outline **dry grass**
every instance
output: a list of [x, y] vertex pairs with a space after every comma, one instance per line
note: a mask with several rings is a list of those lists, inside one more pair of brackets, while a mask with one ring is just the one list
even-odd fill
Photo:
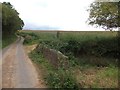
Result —
[[24, 48], [27, 53], [28, 54], [36, 48], [37, 44], [32, 44], [34, 45], [28, 45], [24, 46]]
[[75, 72], [73, 72], [76, 77], [77, 83], [81, 85], [85, 88], [92, 88], [90, 87], [95, 88], [118, 88], [118, 73], [117, 75], [118, 71], [117, 68], [115, 69], [114, 70], [117, 72], [112, 76], [113, 75], [108, 73], [110, 72], [111, 73], [112, 70], [107, 71], [109, 70], [107, 69], [111, 69], [113, 68], [104, 68], [106, 67], [102, 68], [104, 67], [99, 68], [91, 67], [92, 68], [88, 68], [81, 71], [79, 68], [75, 68], [73, 71]]

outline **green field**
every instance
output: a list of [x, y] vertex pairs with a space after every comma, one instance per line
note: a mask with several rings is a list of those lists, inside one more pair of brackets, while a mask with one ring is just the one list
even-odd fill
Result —
[[[86, 88], [84, 87], [91, 88], [114, 88], [118, 87], [118, 69], [117, 65], [118, 61], [118, 53], [119, 53], [117, 40], [118, 40], [117, 34], [118, 32], [105, 31], [87, 32], [83, 31], [77, 32], [73, 32], [53, 31], [26, 31], [28, 30], [17, 33], [25, 38], [24, 45], [29, 45], [38, 44], [46, 46], [46, 47], [54, 49], [61, 52], [69, 58], [69, 60], [68, 60], [70, 64], [68, 69], [67, 70], [60, 67], [59, 70], [54, 69], [50, 63], [46, 62], [47, 61], [45, 57], [40, 53], [39, 53], [35, 50], [30, 53], [30, 56], [33, 61], [39, 66], [43, 66], [43, 68], [48, 72], [44, 72], [45, 74], [45, 79], [48, 83], [48, 86], [52, 87], [67, 88], [73, 88], [77, 89], [78, 88]], [[62, 81], [60, 80], [63, 79]]]

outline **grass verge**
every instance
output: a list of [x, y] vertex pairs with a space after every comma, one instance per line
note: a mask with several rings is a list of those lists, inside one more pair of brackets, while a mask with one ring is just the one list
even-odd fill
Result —
[[75, 90], [78, 90], [78, 86], [76, 82], [75, 78], [70, 71], [71, 70], [65, 70], [61, 68], [57, 69], [54, 69], [52, 65], [48, 62], [49, 61], [45, 59], [41, 53], [37, 54], [39, 53], [35, 52], [35, 50], [33, 51], [29, 54], [29, 56], [32, 60], [35, 64], [36, 63], [39, 68], [41, 68], [41, 66], [44, 70], [44, 78], [46, 82], [47, 85], [51, 88], [59, 88], [63, 89], [67, 88], [71, 88]]
[[2, 48], [4, 48], [14, 42], [17, 38], [17, 37], [18, 36], [15, 35], [11, 36], [7, 38], [2, 38]]

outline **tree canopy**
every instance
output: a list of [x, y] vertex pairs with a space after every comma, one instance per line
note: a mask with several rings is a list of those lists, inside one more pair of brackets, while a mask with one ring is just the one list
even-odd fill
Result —
[[90, 13], [89, 16], [88, 21], [90, 25], [94, 25], [102, 27], [102, 28], [112, 30], [112, 29], [120, 27], [120, 21], [119, 23], [120, 19], [119, 16], [120, 18], [119, 10], [120, 10], [119, 6], [119, 2], [93, 2], [90, 6], [90, 10], [89, 8]]
[[24, 25], [23, 19], [22, 21], [21, 18], [20, 19], [19, 14], [12, 5], [8, 2], [4, 2], [0, 5], [2, 5], [2, 36], [5, 37], [10, 35], [15, 34], [16, 31], [22, 29], [22, 28]]

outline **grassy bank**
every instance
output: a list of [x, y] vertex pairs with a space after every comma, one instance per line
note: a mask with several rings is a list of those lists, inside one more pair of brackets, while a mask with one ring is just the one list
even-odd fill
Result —
[[64, 68], [59, 67], [59, 69], [55, 69], [52, 64], [49, 63], [48, 60], [45, 59], [45, 57], [43, 57], [42, 53], [39, 53], [34, 50], [35, 51], [32, 51], [29, 55], [29, 56], [32, 60], [38, 67], [38, 68], [42, 69], [43, 73], [42, 72], [45, 81], [46, 81], [47, 86], [50, 88], [62, 88], [60, 89], [69, 88], [73, 88], [74, 90], [78, 90], [78, 85], [77, 85], [75, 77], [74, 78], [70, 70], [69, 69], [67, 70], [62, 69]]
[[13, 36], [10, 36], [6, 38], [2, 38], [2, 48], [4, 48], [14, 42], [17, 38], [17, 36], [15, 35], [11, 35]]
[[109, 31], [103, 32], [52, 32], [28, 31], [24, 31], [19, 34], [24, 37], [25, 37], [25, 41], [24, 43], [25, 45], [40, 44], [44, 45], [47, 47], [60, 51], [67, 56], [68, 56], [70, 65], [69, 64], [69, 69], [65, 70], [64, 70], [60, 67], [61, 68], [57, 70], [53, 68], [53, 66], [48, 62], [46, 63], [45, 57], [42, 56], [42, 53], [35, 52], [37, 51], [35, 50], [30, 53], [31, 60], [32, 59], [38, 66], [43, 66], [44, 69], [46, 69], [44, 73], [47, 73], [43, 76], [46, 76], [46, 79], [45, 79], [50, 87], [57, 88], [77, 88], [75, 89], [82, 88], [86, 88], [84, 87], [91, 88], [114, 88], [118, 87], [118, 69], [117, 65], [118, 61], [118, 52], [119, 54], [117, 39], [117, 32], [107, 32]]

